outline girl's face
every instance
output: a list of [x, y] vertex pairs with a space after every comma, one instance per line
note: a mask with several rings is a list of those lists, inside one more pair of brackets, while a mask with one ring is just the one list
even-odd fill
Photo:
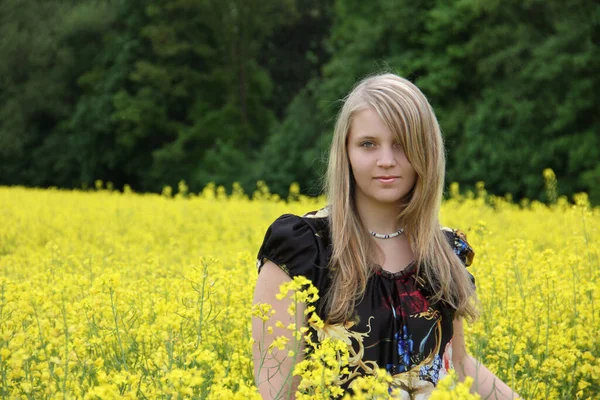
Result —
[[417, 176], [415, 171], [395, 137], [384, 122], [373, 108], [367, 108], [356, 113], [352, 122], [347, 142], [347, 147], [350, 164], [355, 180], [356, 194], [356, 202], [364, 201], [383, 204], [396, 203], [408, 194], [414, 186]]

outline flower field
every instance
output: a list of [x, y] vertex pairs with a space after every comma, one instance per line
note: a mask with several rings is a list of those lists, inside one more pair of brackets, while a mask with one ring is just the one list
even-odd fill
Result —
[[[223, 188], [208, 187], [200, 194], [189, 194], [182, 183], [174, 196], [167, 188], [162, 195], [146, 195], [108, 190], [98, 185], [98, 190], [89, 192], [0, 187], [0, 399], [83, 398], [87, 399], [154, 398], [260, 399], [253, 382], [251, 321], [253, 288], [256, 277], [256, 252], [271, 221], [286, 212], [301, 214], [324, 206], [324, 200], [300, 197], [292, 186], [290, 203], [271, 195], [263, 184], [255, 194], [247, 196], [238, 188], [228, 197]], [[451, 198], [441, 207], [444, 225], [464, 230], [476, 254], [470, 272], [475, 276], [483, 315], [477, 323], [465, 326], [469, 351], [526, 399], [548, 399], [599, 398], [600, 389], [600, 209], [590, 207], [585, 195], [577, 195], [573, 206], [560, 197], [551, 207], [536, 203], [518, 205], [486, 195], [482, 187], [478, 194], [461, 196], [453, 186]], [[440, 390], [438, 398], [452, 398]]]

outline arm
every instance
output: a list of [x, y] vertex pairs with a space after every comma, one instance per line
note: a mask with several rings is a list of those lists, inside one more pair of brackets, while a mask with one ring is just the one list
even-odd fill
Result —
[[[304, 311], [306, 306], [302, 303], [297, 304], [296, 315], [294, 319], [288, 312], [288, 308], [293, 301], [289, 298], [278, 300], [275, 295], [279, 293], [280, 284], [292, 280], [278, 266], [270, 261], [266, 261], [257, 280], [254, 296], [254, 303], [266, 303], [271, 304], [275, 313], [270, 319], [265, 322], [260, 318], [254, 317], [252, 322], [254, 373], [256, 385], [262, 397], [267, 400], [276, 399], [295, 399], [295, 393], [299, 383], [299, 377], [292, 377], [293, 368], [296, 363], [302, 360], [303, 354], [303, 342], [298, 343], [295, 339], [292, 331], [285, 328], [280, 328], [275, 326], [276, 321], [280, 320], [284, 326], [295, 322], [298, 330], [304, 322]], [[275, 338], [284, 336], [290, 339], [283, 351], [275, 347], [270, 355], [268, 352], [268, 348]], [[288, 357], [289, 350], [295, 350], [296, 357]], [[273, 327], [272, 334], [267, 331], [268, 325]]]
[[462, 319], [455, 319], [453, 325], [454, 334], [452, 340], [452, 362], [461, 382], [467, 376], [471, 376], [474, 380], [473, 389], [484, 399], [488, 399], [495, 400], [520, 398], [520, 396], [512, 389], [498, 378], [482, 364], [467, 353], [465, 343]]

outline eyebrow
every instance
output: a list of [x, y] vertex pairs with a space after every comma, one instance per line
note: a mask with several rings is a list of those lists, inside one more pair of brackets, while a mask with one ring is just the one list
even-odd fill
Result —
[[375, 139], [379, 139], [378, 137], [372, 136], [362, 136], [356, 139], [358, 140]]

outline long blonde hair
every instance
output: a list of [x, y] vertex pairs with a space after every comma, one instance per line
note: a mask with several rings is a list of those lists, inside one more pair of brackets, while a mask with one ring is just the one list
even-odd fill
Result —
[[364, 294], [367, 281], [374, 272], [374, 258], [376, 246], [361, 221], [355, 206], [353, 184], [347, 149], [347, 141], [353, 118], [357, 112], [366, 108], [373, 108], [397, 138], [417, 175], [415, 186], [399, 205], [398, 220], [402, 221], [417, 263], [417, 274], [426, 280], [432, 292], [431, 302], [442, 301], [457, 311], [455, 316], [465, 316], [472, 321], [478, 316], [477, 310], [471, 299], [474, 295], [474, 289], [462, 263], [452, 250], [442, 230], [438, 218], [442, 196], [445, 171], [445, 152], [440, 129], [432, 108], [422, 92], [413, 83], [390, 72], [369, 77], [359, 82], [345, 99], [338, 116], [331, 145], [327, 173], [325, 179], [325, 191], [328, 196], [330, 229], [333, 249], [330, 265], [332, 273], [332, 285], [323, 298], [328, 323], [339, 323], [349, 320], [356, 305]]

